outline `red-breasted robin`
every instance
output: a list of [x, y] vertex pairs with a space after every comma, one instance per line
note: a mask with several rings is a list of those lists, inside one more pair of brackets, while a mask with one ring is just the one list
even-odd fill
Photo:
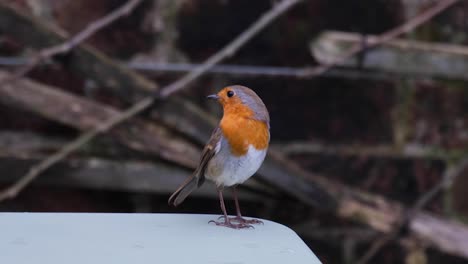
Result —
[[[203, 150], [199, 164], [194, 173], [169, 197], [169, 204], [176, 206], [183, 202], [186, 197], [194, 190], [202, 185], [206, 178], [216, 184], [223, 215], [224, 221], [209, 221], [218, 225], [237, 229], [252, 227], [251, 224], [263, 223], [256, 219], [248, 220], [242, 217], [240, 210], [237, 194], [236, 186], [246, 181], [259, 169], [265, 158], [270, 140], [269, 123], [269, 113], [263, 102], [253, 90], [243, 86], [235, 85], [223, 88], [218, 94], [209, 95], [208, 98], [216, 100], [222, 105], [224, 114], [218, 126], [213, 132], [210, 139]], [[227, 216], [223, 198], [223, 187], [233, 187], [233, 193], [237, 216], [231, 218]]]

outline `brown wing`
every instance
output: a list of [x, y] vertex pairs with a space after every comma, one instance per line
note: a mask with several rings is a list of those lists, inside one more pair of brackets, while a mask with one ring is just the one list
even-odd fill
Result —
[[208, 163], [217, 152], [216, 147], [221, 138], [222, 134], [221, 130], [218, 126], [213, 132], [208, 142], [205, 146], [202, 152], [200, 160], [199, 165], [193, 174], [200, 178], [199, 186], [201, 186], [203, 183], [205, 179], [205, 173]]
[[176, 206], [183, 202], [188, 195], [194, 190], [199, 187], [204, 183], [205, 179], [205, 173], [207, 166], [209, 162], [216, 153], [216, 146], [220, 140], [222, 135], [221, 130], [218, 126], [213, 132], [209, 141], [205, 146], [202, 152], [201, 158], [198, 166], [194, 172], [171, 196], [167, 202]]

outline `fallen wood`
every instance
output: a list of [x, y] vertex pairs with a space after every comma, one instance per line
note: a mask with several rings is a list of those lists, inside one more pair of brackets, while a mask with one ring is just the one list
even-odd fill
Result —
[[323, 155], [346, 156], [359, 156], [380, 158], [401, 159], [419, 159], [440, 160], [457, 159], [468, 154], [468, 150], [453, 150], [443, 149], [439, 147], [408, 143], [400, 148], [390, 145], [363, 145], [359, 144], [337, 145], [332, 145], [308, 142], [292, 142], [290, 143], [284, 143], [274, 144], [272, 147], [279, 151], [288, 155]]
[[[189, 101], [178, 98], [170, 98], [166, 101], [158, 103], [158, 109], [153, 112], [160, 120], [184, 134], [190, 135], [194, 139], [203, 144], [209, 137], [216, 121], [207, 113]], [[86, 76], [94, 79], [100, 83], [106, 84], [106, 75], [94, 74], [93, 68], [100, 68], [107, 69], [117, 75], [132, 75], [124, 78], [128, 80], [140, 80], [145, 79], [144, 83], [136, 81], [128, 83], [128, 87], [122, 86], [114, 87], [111, 91], [123, 101], [132, 103], [135, 99], [148, 94], [149, 90], [155, 91], [156, 87], [151, 87], [144, 85], [150, 81], [132, 71], [118, 71], [119, 66], [109, 58], [95, 50], [84, 45], [80, 45], [75, 51], [78, 57], [85, 56], [88, 60], [71, 60], [67, 63], [81, 69]], [[30, 18], [6, 6], [0, 5], [0, 15], [5, 14], [4, 20], [8, 20], [8, 23], [20, 23], [20, 30], [14, 30], [10, 27], [0, 25], [0, 29], [20, 39], [24, 42], [37, 48], [51, 45], [50, 41], [57, 41], [63, 39], [63, 33], [58, 32], [56, 28], [44, 22]], [[20, 34], [25, 31], [29, 31], [34, 32], [31, 34]], [[274, 162], [266, 162], [266, 164], [273, 164], [274, 167]], [[132, 78], [132, 76], [138, 76], [138, 78]], [[40, 111], [40, 107], [36, 110]]]
[[409, 225], [412, 232], [421, 240], [430, 243], [430, 246], [435, 247], [442, 251], [453, 255], [462, 257], [466, 259], [468, 254], [468, 241], [467, 243], [468, 234], [466, 225], [451, 221], [424, 213], [419, 213], [414, 218]]
[[209, 113], [203, 110], [192, 102], [176, 96], [175, 97], [171, 97], [166, 100], [159, 103], [156, 109], [152, 110], [152, 116], [166, 125], [184, 134], [189, 136], [197, 141], [201, 144], [207, 142], [211, 135], [211, 132], [218, 123], [218, 119]]
[[[167, 195], [171, 193], [190, 175], [191, 171], [166, 162], [137, 160], [117, 161], [109, 159], [109, 149], [104, 149], [98, 153], [86, 150], [75, 153], [74, 157], [64, 160], [44, 173], [44, 175], [38, 178], [37, 184], [75, 188], [83, 188], [129, 192], [161, 194]], [[21, 177], [30, 167], [45, 157], [51, 152], [55, 152], [68, 142], [67, 139], [44, 137], [33, 133], [17, 132], [0, 132], [0, 183], [10, 183]], [[253, 181], [246, 185], [254, 192], [248, 191], [244, 188], [239, 189], [240, 198], [245, 200], [261, 202], [261, 195], [254, 191], [258, 189]], [[194, 195], [218, 199], [214, 184], [207, 184], [193, 193]], [[226, 197], [232, 197], [232, 192], [226, 192]], [[94, 156], [88, 155], [102, 155], [106, 157]]]
[[[309, 67], [285, 67], [240, 65], [220, 64], [206, 71], [205, 75], [217, 76], [222, 75], [244, 79], [265, 77], [272, 78], [287, 78], [296, 79], [301, 78], [303, 72], [311, 68]], [[130, 62], [126, 64], [130, 68], [146, 75], [146, 76], [177, 75], [189, 72], [202, 64], [190, 63], [144, 63]], [[346, 68], [334, 68], [322, 74], [326, 77], [338, 78], [354, 80], [359, 80], [390, 81], [399, 75], [372, 71], [361, 71], [360, 69]], [[0, 66], [13, 67], [26, 65], [27, 59], [19, 56], [17, 57], [10, 56], [6, 57], [0, 56]]]
[[[364, 55], [358, 59], [354, 58], [340, 63], [340, 66], [349, 67], [359, 67], [364, 70], [381, 71], [406, 75], [452, 79], [468, 80], [468, 47], [457, 45], [453, 45], [398, 39], [387, 42], [376, 48], [370, 50], [366, 50]], [[348, 49], [363, 41], [361, 35], [357, 34], [341, 32], [328, 31], [321, 34], [311, 42], [310, 47], [312, 53], [315, 59], [322, 64], [326, 64], [335, 61], [348, 52]], [[370, 43], [376, 41], [377, 36], [366, 36], [366, 40]]]
[[[326, 211], [333, 212], [339, 216], [348, 219], [367, 225], [382, 233], [390, 233], [393, 229], [404, 217], [406, 210], [401, 204], [389, 201], [384, 198], [349, 188], [339, 183], [326, 179], [326, 177], [307, 172], [281, 155], [279, 151], [271, 150], [267, 158], [258, 173], [259, 178], [299, 199], [304, 203]], [[410, 223], [410, 231], [418, 237], [424, 238], [424, 241], [428, 241], [432, 246], [442, 251], [462, 257], [468, 258], [468, 237], [468, 227], [442, 218], [438, 218], [426, 213], [419, 213]], [[205, 129], [205, 134], [198, 131], [194, 134], [189, 134], [196, 140], [202, 142], [209, 136], [209, 130]], [[197, 127], [210, 127], [210, 119], [205, 119], [205, 125], [200, 124], [204, 120], [198, 119]], [[415, 156], [429, 154], [410, 150], [405, 154]], [[439, 234], [431, 233], [427, 234], [426, 230], [433, 230], [438, 230]], [[187, 107], [194, 107], [187, 103]], [[421, 226], [427, 228], [422, 231]]]
[[[69, 188], [81, 188], [101, 190], [168, 195], [172, 193], [192, 172], [173, 165], [161, 162], [127, 161], [115, 161], [98, 158], [87, 158], [85, 159], [70, 159], [62, 161], [39, 177], [36, 184], [41, 185], [66, 187]], [[43, 157], [37, 158], [22, 159], [17, 158], [0, 156], [0, 182], [5, 183], [11, 183], [23, 176], [27, 169], [37, 163]], [[206, 184], [192, 193], [196, 197], [206, 197], [216, 199], [217, 195], [214, 184]], [[239, 188], [239, 197], [244, 200], [262, 202], [264, 197], [251, 191], [247, 191], [243, 188]], [[225, 197], [232, 198], [232, 192], [226, 192]]]
[[[68, 159], [61, 162], [42, 175], [38, 180], [38, 184], [44, 184], [54, 186], [59, 186], [97, 189], [144, 193], [145, 192], [162, 193], [166, 194], [175, 188], [177, 188], [177, 184], [191, 173], [179, 167], [160, 162], [120, 161], [114, 161], [89, 157], [91, 158]], [[6, 156], [0, 155], [0, 173], [3, 175], [0, 179], [3, 183], [9, 183], [14, 181], [23, 175], [29, 167], [36, 163], [43, 157], [31, 158], [17, 158], [13, 156]], [[207, 194], [206, 189], [201, 192]]]
[[[84, 131], [94, 128], [100, 123], [118, 114], [118, 110], [59, 90], [49, 86], [43, 85], [26, 79], [22, 79], [13, 83], [5, 84], [0, 87], [0, 102], [34, 112], [42, 116], [55, 121]], [[171, 134], [165, 127], [153, 123], [145, 122], [139, 119], [133, 119], [111, 130], [110, 134], [117, 138], [121, 143], [132, 149], [150, 154], [155, 154], [164, 159], [189, 168], [194, 168], [198, 160], [199, 153], [199, 149], [188, 142]], [[8, 78], [10, 74], [0, 71], [0, 78]]]
[[46, 152], [60, 148], [63, 144], [64, 140], [60, 139], [56, 139], [40, 137], [33, 133], [27, 132], [0, 131], [0, 157], [6, 157], [10, 156], [20, 158], [30, 158], [34, 155], [45, 155]]
[[[72, 158], [66, 159], [58, 165], [57, 169], [53, 167], [44, 173], [45, 179], [39, 178], [39, 184], [57, 185], [62, 186], [123, 191], [128, 192], [152, 192], [170, 195], [193, 171], [173, 164], [152, 159], [151, 161], [143, 160], [135, 160], [134, 156], [128, 161], [121, 161], [121, 152], [127, 148], [117, 146], [105, 138], [98, 138], [98, 143], [106, 148], [81, 148]], [[17, 179], [23, 174], [36, 162], [59, 150], [70, 139], [45, 137], [29, 132], [0, 131], [0, 181], [6, 183], [10, 183]], [[260, 185], [255, 181], [250, 181], [239, 188], [244, 198], [252, 200], [262, 194], [274, 196], [276, 192]], [[197, 195], [217, 198], [216, 187], [207, 183]], [[231, 197], [232, 192], [226, 192], [227, 197]], [[113, 160], [114, 157], [120, 161]]]
[[[376, 230], [383, 233], [390, 233], [405, 216], [407, 209], [401, 204], [387, 200], [387, 199], [345, 186], [340, 183], [330, 180], [323, 176], [307, 172], [294, 163], [283, 156], [279, 150], [271, 149], [264, 163], [260, 169], [257, 177], [309, 205], [335, 214], [340, 217], [353, 220], [371, 227]], [[411, 233], [427, 242], [432, 246], [444, 252], [462, 257], [468, 258], [468, 227], [421, 211], [412, 219], [409, 225]], [[186, 132], [190, 136], [200, 142], [209, 136], [209, 130], [205, 130], [203, 134], [199, 131], [193, 134]], [[210, 119], [198, 119], [198, 122], [205, 122], [205, 124], [197, 123], [199, 127], [210, 127]], [[419, 152], [409, 151], [408, 155], [423, 155]], [[438, 230], [432, 233], [427, 230]]]
[[[41, 157], [45, 157], [51, 153], [57, 151], [70, 140], [69, 138], [44, 136], [33, 132], [23, 131], [0, 131], [0, 157], [14, 157], [20, 159], [37, 159]], [[150, 157], [143, 155], [137, 156], [135, 151], [129, 152], [128, 148], [122, 145], [115, 143], [115, 140], [109, 137], [98, 137], [93, 143], [93, 145], [84, 146], [74, 153], [73, 157], [75, 158], [98, 157], [108, 159], [121, 159], [127, 157], [131, 157], [135, 159], [147, 159]]]
[[[83, 44], [74, 49], [71, 58], [67, 58], [67, 65], [75, 69], [86, 78], [90, 78], [103, 85], [103, 88], [107, 89], [126, 103], [133, 103], [152, 92], [157, 92], [157, 85], [143, 76], [118, 63], [99, 51], [87, 45]], [[0, 31], [10, 35], [20, 40], [27, 45], [38, 49], [50, 46], [64, 41], [66, 34], [55, 26], [36, 18], [24, 14], [18, 11], [13, 9], [4, 3], [0, 3]], [[188, 129], [191, 134], [197, 133], [198, 130], [203, 131], [211, 130], [214, 126], [213, 117], [201, 110], [192, 103], [179, 97], [172, 97], [161, 103], [159, 109], [153, 113], [172, 126], [181, 128]], [[196, 138], [206, 138], [206, 135], [200, 134]], [[204, 126], [206, 120], [210, 120], [208, 127]], [[202, 127], [197, 127], [199, 123]]]
[[[340, 183], [329, 180], [324, 176], [311, 173], [304, 170], [290, 160], [286, 159], [279, 151], [272, 149], [258, 173], [257, 177], [297, 198], [306, 204], [335, 214], [340, 217], [353, 220], [371, 227], [376, 230], [383, 233], [390, 233], [405, 216], [407, 210], [404, 206], [381, 197], [347, 187]], [[444, 252], [462, 257], [468, 258], [468, 227], [421, 211], [412, 219], [409, 225], [411, 233], [427, 242], [432, 246]], [[200, 141], [209, 135], [209, 131], [205, 131], [204, 135], [199, 131], [191, 136]], [[426, 232], [429, 230], [437, 230], [438, 233]], [[207, 120], [205, 126], [209, 127], [209, 121]], [[196, 124], [201, 127], [201, 124]]]
[[[405, 218], [408, 209], [402, 205], [379, 196], [370, 194], [363, 191], [354, 189], [337, 182], [331, 181], [322, 176], [307, 172], [284, 160], [281, 165], [285, 166], [285, 170], [296, 170], [296, 176], [304, 179], [304, 184], [311, 184], [325, 192], [336, 202], [335, 207], [330, 209], [340, 217], [353, 220], [360, 223], [365, 224], [380, 232], [386, 234], [391, 233], [398, 224]], [[408, 224], [408, 229], [411, 234], [427, 243], [431, 246], [443, 252], [468, 259], [468, 227], [460, 223], [449, 220], [424, 212], [417, 212], [410, 220]], [[312, 201], [303, 200], [305, 203], [315, 205]], [[304, 192], [299, 187], [296, 192]]]
[[[136, 93], [126, 93], [127, 89], [137, 87], [148, 92], [157, 89], [157, 85], [130, 70], [126, 67], [112, 60], [97, 50], [85, 44], [81, 44], [70, 53], [67, 57], [67, 66], [91, 78], [122, 96], [136, 101], [139, 97], [129, 98]], [[33, 16], [25, 14], [19, 10], [13, 8], [8, 4], [3, 1], [0, 4], [0, 32], [10, 34], [27, 45], [31, 45], [38, 49], [48, 47], [62, 43], [68, 38], [67, 33], [57, 27], [50, 24], [45, 21]]]
[[[306, 203], [336, 214], [341, 217], [354, 220], [372, 227], [377, 230], [384, 233], [390, 232], [395, 224], [403, 218], [403, 207], [399, 205], [378, 197], [348, 188], [338, 183], [329, 181], [325, 177], [316, 175], [306, 172], [292, 162], [284, 158], [277, 152], [271, 151], [265, 163], [259, 172], [260, 178]], [[416, 223], [431, 228], [427, 223], [431, 225], [434, 221], [426, 222], [416, 216], [411, 223], [411, 232], [422, 237], [437, 249], [463, 257], [468, 258], [467, 246], [468, 231], [466, 227], [443, 219], [438, 221], [445, 229], [434, 238], [434, 234], [423, 234], [421, 229], [414, 228]], [[191, 137], [200, 143], [204, 143], [209, 134], [212, 127], [212, 118], [202, 110], [192, 111], [192, 121], [174, 111], [165, 109], [180, 109], [182, 114], [190, 104], [179, 104], [176, 100], [167, 102], [169, 107], [158, 109], [158, 116], [165, 122], [170, 124], [181, 132]], [[139, 95], [148, 93], [148, 87], [139, 85], [137, 81], [125, 87], [118, 87], [125, 90], [116, 92], [124, 102], [128, 102]], [[89, 61], [80, 61], [84, 64], [80, 68], [86, 76], [88, 67], [102, 66], [102, 61], [110, 60], [103, 55], [90, 57]], [[25, 39], [29, 36], [23, 36], [10, 28], [0, 29], [19, 38]], [[98, 75], [92, 76], [101, 83], [105, 83], [105, 78]], [[192, 123], [197, 123], [198, 129], [184, 129], [190, 127]], [[42, 35], [52, 34], [51, 31], [43, 31]], [[36, 46], [36, 42], [23, 41]], [[207, 130], [193, 132], [203, 127]], [[127, 74], [127, 72], [113, 72], [117, 74]], [[131, 93], [131, 96], [121, 96], [126, 93]], [[30, 30], [36, 30], [31, 25]], [[444, 236], [444, 240], [439, 239]], [[454, 230], [458, 232], [450, 232]]]

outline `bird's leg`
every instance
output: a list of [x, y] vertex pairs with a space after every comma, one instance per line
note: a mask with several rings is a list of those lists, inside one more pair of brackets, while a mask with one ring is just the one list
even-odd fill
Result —
[[235, 229], [249, 228], [253, 227], [252, 228], [254, 227], [247, 223], [242, 223], [236, 224], [232, 223], [230, 218], [227, 216], [227, 212], [226, 210], [222, 192], [222, 188], [218, 188], [218, 192], [220, 203], [221, 210], [223, 211], [224, 217], [224, 221], [218, 221], [210, 220], [209, 223], [214, 223], [218, 226], [223, 226]]
[[263, 224], [263, 222], [257, 219], [249, 219], [249, 220], [242, 217], [239, 204], [237, 192], [237, 186], [233, 186], [233, 192], [234, 200], [236, 208], [236, 217], [231, 218], [231, 220], [241, 223], [252, 224]]

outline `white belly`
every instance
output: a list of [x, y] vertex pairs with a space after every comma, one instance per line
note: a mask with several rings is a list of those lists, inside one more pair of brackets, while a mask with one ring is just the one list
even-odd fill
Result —
[[205, 175], [206, 178], [215, 182], [217, 186], [224, 186], [228, 187], [234, 185], [243, 183], [253, 175], [260, 167], [263, 162], [267, 152], [267, 150], [258, 150], [250, 144], [247, 154], [240, 157], [236, 157], [231, 154], [228, 146], [221, 144], [219, 152], [215, 155], [208, 165]]

